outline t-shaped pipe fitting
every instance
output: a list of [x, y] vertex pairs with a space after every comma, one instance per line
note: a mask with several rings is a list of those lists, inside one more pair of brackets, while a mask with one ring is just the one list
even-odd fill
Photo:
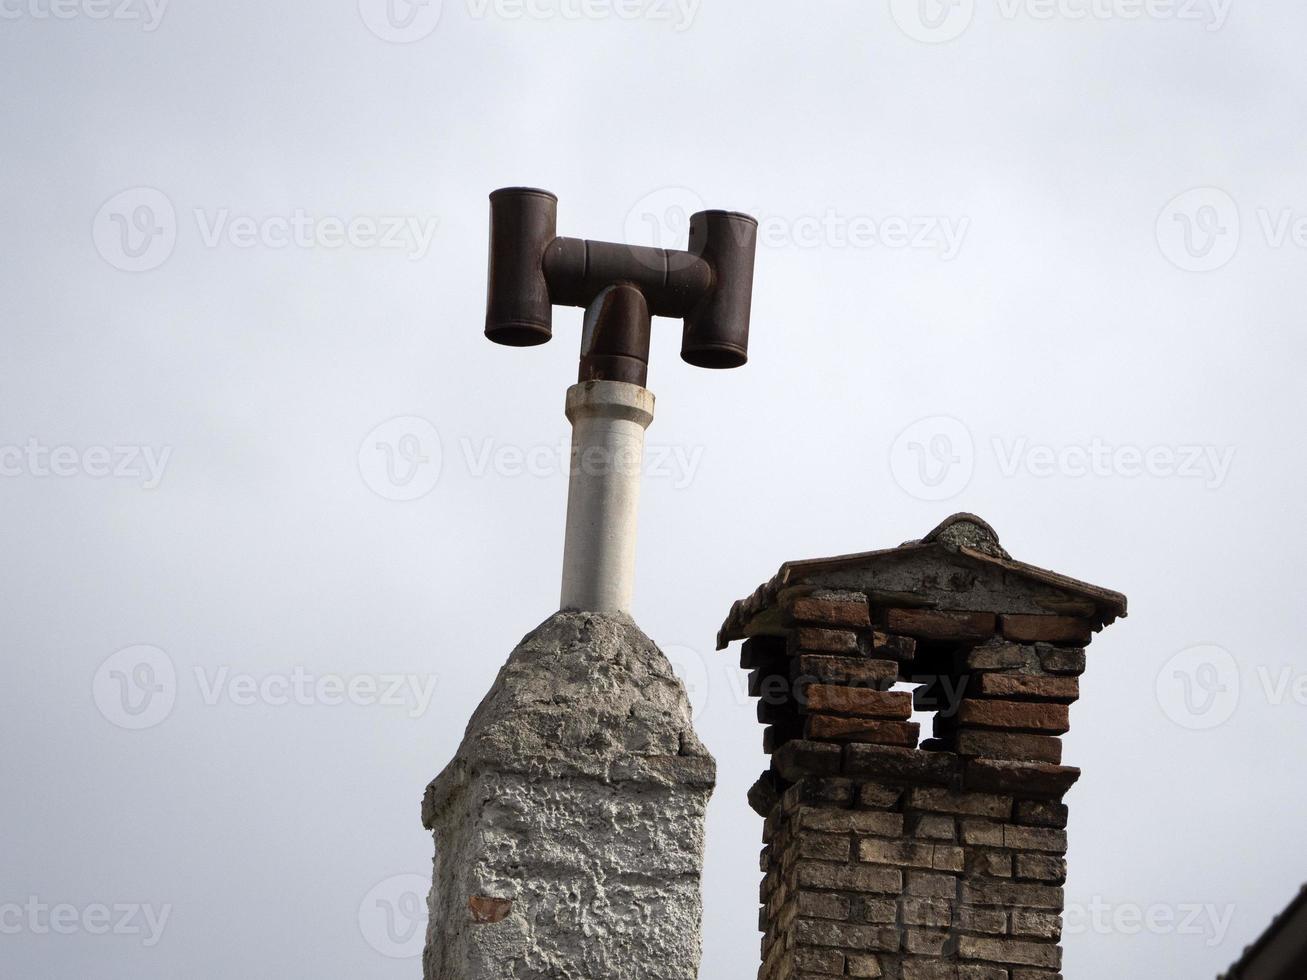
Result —
[[[485, 334], [494, 342], [511, 346], [530, 346], [547, 342], [552, 336], [552, 307], [558, 305], [588, 308], [610, 287], [621, 284], [641, 293], [649, 315], [683, 319], [682, 359], [696, 367], [735, 368], [746, 364], [758, 222], [746, 215], [727, 211], [704, 211], [691, 216], [688, 250], [681, 251], [557, 237], [557, 197], [544, 190], [507, 187], [491, 194], [489, 286]], [[642, 355], [647, 362], [647, 336]], [[580, 380], [609, 380], [601, 376]], [[625, 322], [634, 323], [628, 311]]]
[[551, 340], [554, 304], [585, 308], [578, 383], [567, 392], [567, 417], [574, 424], [561, 607], [599, 612], [629, 612], [634, 583], [636, 523], [645, 431], [653, 418], [653, 396], [646, 388], [652, 316], [683, 319], [682, 358], [693, 366], [730, 369], [746, 363], [758, 222], [746, 215], [722, 211], [700, 212], [691, 218], [688, 250], [681, 251], [562, 238], [556, 235], [557, 197], [543, 190], [510, 187], [491, 193], [489, 284], [485, 333], [494, 342], [511, 346], [534, 346]]

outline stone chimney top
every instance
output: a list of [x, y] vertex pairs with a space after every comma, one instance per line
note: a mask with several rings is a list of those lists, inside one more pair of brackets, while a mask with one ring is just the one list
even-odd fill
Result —
[[[892, 599], [906, 591], [916, 590], [906, 604], [924, 608], [965, 610], [977, 608], [976, 603], [1006, 602], [1015, 612], [1017, 605], [1030, 614], [1060, 613], [1086, 619], [1098, 630], [1127, 614], [1127, 600], [1123, 594], [1016, 560], [1001, 546], [997, 532], [982, 517], [960, 512], [948, 518], [921, 539], [908, 541], [895, 548], [824, 558], [785, 562], [776, 575], [750, 595], [734, 604], [718, 635], [718, 649], [724, 649], [730, 642], [751, 636], [783, 634], [776, 614], [782, 599], [821, 588], [866, 585], [869, 598]], [[917, 574], [933, 564], [936, 574], [920, 578]]]

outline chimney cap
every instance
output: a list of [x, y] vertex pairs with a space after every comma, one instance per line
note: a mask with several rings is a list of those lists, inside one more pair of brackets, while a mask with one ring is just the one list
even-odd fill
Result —
[[[1051, 614], [1072, 608], [1099, 628], [1127, 615], [1127, 599], [1123, 594], [1013, 559], [1001, 545], [993, 527], [975, 514], [958, 513], [945, 520], [922, 539], [909, 541], [895, 548], [824, 558], [784, 562], [775, 576], [747, 597], [734, 604], [718, 635], [718, 650], [738, 639], [780, 631], [779, 615], [782, 593], [820, 590], [880, 593], [888, 596], [881, 604], [892, 604], [893, 594], [911, 593], [914, 603], [943, 610], [985, 611], [984, 603], [957, 588], [954, 580], [972, 573], [1003, 581], [1013, 603]], [[1015, 607], [987, 611], [1012, 613], [1020, 611]]]

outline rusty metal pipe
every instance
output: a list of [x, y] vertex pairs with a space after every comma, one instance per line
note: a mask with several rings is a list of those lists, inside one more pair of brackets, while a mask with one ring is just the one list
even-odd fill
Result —
[[[673, 250], [556, 236], [558, 198], [547, 191], [520, 187], [500, 189], [491, 194], [489, 285], [485, 334], [494, 342], [515, 347], [546, 343], [552, 336], [552, 306], [563, 305], [589, 309], [615, 285], [640, 292], [648, 315], [684, 320], [682, 358], [692, 365], [709, 368], [733, 368], [746, 364], [758, 222], [746, 214], [727, 211], [703, 211], [692, 216], [687, 250]], [[601, 381], [610, 367], [626, 378], [633, 366], [623, 360], [603, 361], [592, 358], [584, 378]], [[630, 317], [635, 305], [628, 291], [617, 298]]]

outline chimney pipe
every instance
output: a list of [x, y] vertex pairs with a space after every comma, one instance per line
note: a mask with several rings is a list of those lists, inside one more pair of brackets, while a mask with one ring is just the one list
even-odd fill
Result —
[[757, 231], [755, 219], [737, 212], [705, 211], [691, 217], [688, 248], [683, 251], [556, 237], [557, 196], [533, 188], [506, 188], [491, 194], [489, 285], [485, 334], [494, 342], [510, 346], [534, 346], [552, 339], [552, 306], [567, 305], [586, 309], [577, 382], [567, 393], [566, 413], [574, 428], [560, 608], [594, 612], [630, 612], [634, 586], [636, 528], [645, 431], [653, 420], [654, 397], [646, 388], [652, 315], [684, 320], [682, 358], [696, 367], [733, 368], [746, 363]]

